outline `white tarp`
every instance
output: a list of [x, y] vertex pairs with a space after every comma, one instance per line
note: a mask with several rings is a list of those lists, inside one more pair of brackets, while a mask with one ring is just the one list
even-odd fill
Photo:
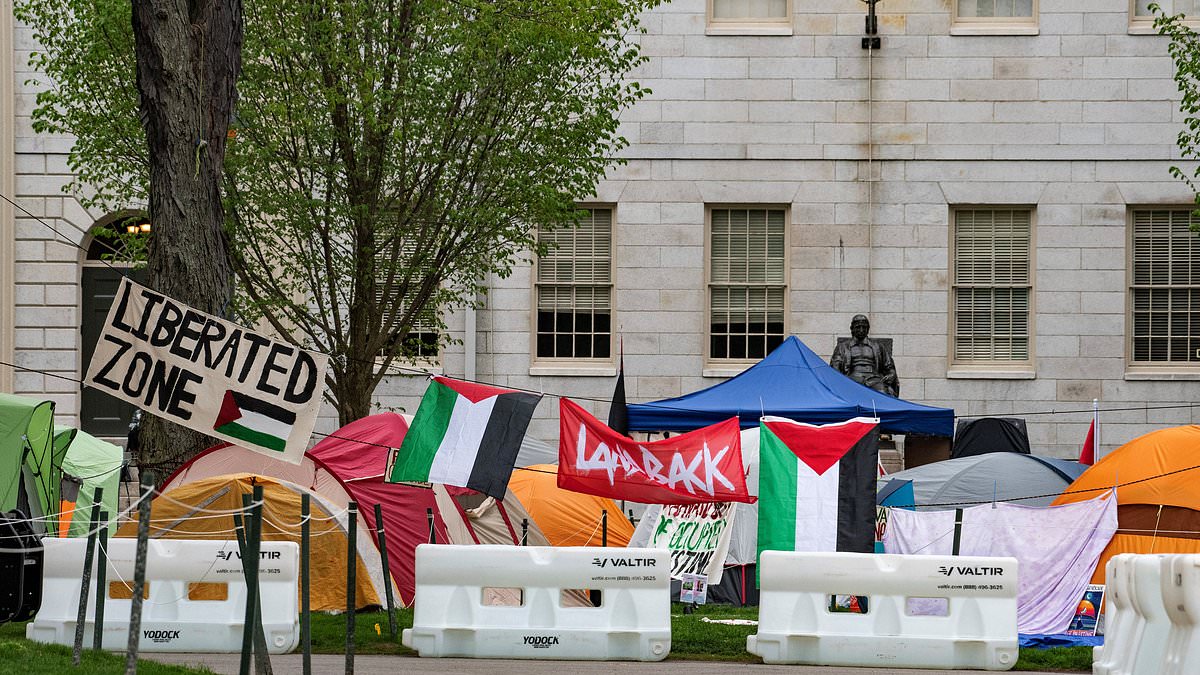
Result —
[[[1018, 628], [1021, 633], [1054, 634], [1065, 632], [1102, 553], [1117, 529], [1117, 500], [1110, 492], [1097, 498], [1073, 504], [1049, 507], [1032, 507], [1003, 503], [963, 508], [958, 555], [966, 556], [1011, 556], [1019, 561]], [[918, 511], [891, 509], [884, 541], [886, 553], [937, 555], [950, 555], [953, 551], [956, 511]]]

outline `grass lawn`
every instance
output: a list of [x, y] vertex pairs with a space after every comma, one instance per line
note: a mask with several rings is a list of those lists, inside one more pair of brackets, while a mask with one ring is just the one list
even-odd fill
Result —
[[[684, 614], [684, 605], [672, 603], [672, 649], [668, 658], [678, 660], [701, 660], [758, 663], [759, 659], [745, 651], [746, 637], [758, 631], [754, 625], [730, 625], [706, 622], [701, 619], [757, 619], [757, 608], [740, 608], [716, 605], [697, 607], [694, 613]], [[20, 672], [24, 675], [55, 675], [71, 669], [71, 652], [69, 648], [37, 644], [24, 640], [24, 624], [8, 624], [0, 627], [0, 672]], [[412, 609], [398, 609], [397, 613], [397, 638], [391, 639], [387, 612], [363, 612], [355, 615], [355, 654], [416, 655], [400, 643], [400, 631], [412, 625]], [[1021, 649], [1015, 671], [1091, 672], [1091, 647], [1086, 647], [1043, 649]], [[345, 654], [346, 620], [344, 615], [313, 613], [312, 618], [312, 643], [314, 654]], [[76, 671], [82, 675], [123, 673], [123, 656], [85, 652], [83, 669]], [[180, 675], [208, 672], [174, 666], [143, 663], [139, 668], [139, 675]]]
[[[730, 625], [706, 622], [701, 619], [757, 619], [757, 609], [714, 605], [698, 606], [693, 614], [684, 614], [684, 605], [672, 603], [672, 648], [668, 659], [759, 663], [759, 658], [745, 651], [746, 637], [756, 632], [758, 627], [751, 625]], [[356, 614], [356, 654], [390, 654], [411, 655], [416, 653], [399, 643], [399, 631], [412, 624], [412, 611], [408, 609], [397, 610], [398, 637], [394, 641], [389, 638], [387, 612], [369, 612]], [[1091, 672], [1091, 647], [1072, 647], [1045, 649], [1021, 649], [1015, 670], [1038, 671]], [[313, 614], [313, 653], [344, 653], [346, 621], [344, 615]]]
[[[83, 675], [122, 675], [125, 671], [125, 656], [121, 654], [85, 650], [82, 655], [80, 668], [72, 666], [72, 649], [64, 646], [35, 643], [24, 638], [24, 623], [0, 625], [0, 673], [20, 673], [24, 675], [60, 675], [64, 673]], [[211, 673], [207, 668], [199, 669], [140, 660], [137, 668], [139, 675], [196, 675]]]

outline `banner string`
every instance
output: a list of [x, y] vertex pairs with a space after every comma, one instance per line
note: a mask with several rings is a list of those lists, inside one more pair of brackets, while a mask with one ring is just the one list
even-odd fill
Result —
[[[32, 213], [20, 204], [2, 193], [0, 193], [0, 198], [20, 211], [26, 216], [31, 218], [51, 231], [64, 243], [86, 253], [87, 249], [38, 216]], [[124, 277], [129, 275], [132, 268], [119, 268], [112, 265], [106, 260], [100, 259], [99, 262], [113, 271]], [[114, 255], [120, 255], [119, 251], [103, 240], [95, 240], [101, 245], [108, 249]], [[81, 233], [87, 235], [84, 231], [74, 228]]]

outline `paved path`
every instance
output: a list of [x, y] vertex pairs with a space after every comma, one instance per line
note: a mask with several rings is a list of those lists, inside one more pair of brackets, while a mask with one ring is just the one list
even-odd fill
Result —
[[[399, 672], [437, 674], [479, 673], [489, 675], [757, 675], [765, 674], [814, 675], [856, 674], [861, 675], [977, 675], [982, 671], [948, 670], [921, 670], [886, 668], [855, 668], [800, 666], [776, 666], [757, 664], [673, 660], [655, 663], [509, 660], [441, 659], [406, 656], [360, 656], [355, 659], [354, 668], [355, 675], [394, 675]], [[162, 662], [207, 667], [220, 675], [238, 675], [241, 656], [234, 654], [153, 654], [144, 658]], [[345, 672], [345, 656], [324, 654], [312, 656], [313, 672], [320, 675], [334, 675]], [[273, 671], [282, 675], [300, 675], [302, 668], [302, 655], [291, 654], [272, 657]], [[1051, 675], [1046, 673], [1032, 675]]]

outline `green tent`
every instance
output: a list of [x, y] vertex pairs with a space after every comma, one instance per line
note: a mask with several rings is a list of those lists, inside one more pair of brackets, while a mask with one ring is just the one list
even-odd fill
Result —
[[98, 486], [103, 488], [101, 509], [108, 512], [110, 519], [116, 518], [121, 471], [123, 464], [123, 451], [121, 447], [96, 438], [85, 432], [69, 427], [57, 427], [55, 433], [55, 446], [65, 451], [61, 466], [63, 473], [80, 481], [80, 488], [75, 502], [77, 510], [71, 518], [68, 534], [72, 537], [87, 536], [95, 490]]
[[[0, 511], [7, 511], [18, 507], [21, 486], [23, 481], [32, 517], [45, 517], [58, 513], [62, 452], [66, 451], [55, 447], [53, 432], [54, 403], [50, 401], [34, 398], [0, 393]], [[45, 531], [56, 531], [56, 523], [46, 522]]]

